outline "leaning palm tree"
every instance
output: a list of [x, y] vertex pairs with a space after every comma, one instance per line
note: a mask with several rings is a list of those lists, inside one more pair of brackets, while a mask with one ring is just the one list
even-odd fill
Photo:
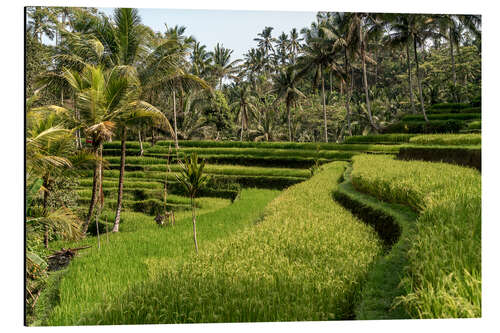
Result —
[[176, 178], [183, 187], [186, 193], [190, 198], [192, 213], [193, 233], [193, 237], [196, 253], [198, 253], [198, 246], [196, 234], [196, 223], [195, 200], [196, 196], [199, 192], [207, 183], [209, 179], [207, 175], [203, 175], [203, 171], [205, 164], [204, 160], [200, 163], [198, 163], [198, 158], [196, 152], [191, 155], [186, 156], [183, 164], [180, 160], [179, 163], [181, 168], [179, 174], [176, 174]]
[[287, 112], [288, 122], [289, 141], [292, 141], [291, 118], [290, 107], [298, 102], [299, 98], [305, 98], [305, 96], [297, 87], [299, 79], [297, 72], [293, 67], [289, 67], [282, 71], [274, 77], [274, 82], [272, 90], [277, 96], [275, 103], [279, 100], [283, 100], [285, 103]]

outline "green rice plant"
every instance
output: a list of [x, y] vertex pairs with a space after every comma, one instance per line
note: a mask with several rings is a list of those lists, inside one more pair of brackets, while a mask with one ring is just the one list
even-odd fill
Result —
[[412, 137], [408, 142], [412, 144], [427, 145], [475, 145], [481, 144], [481, 134], [430, 134], [428, 135], [420, 135]]
[[[314, 157], [330, 159], [350, 157], [354, 154], [352, 152], [344, 151], [322, 150], [317, 151], [312, 149], [308, 150], [298, 149], [278, 149], [248, 148], [230, 148], [222, 147], [210, 148], [191, 147], [187, 148], [179, 148], [179, 156], [182, 157], [196, 152], [200, 157], [208, 155], [229, 155], [238, 156], [269, 157], [277, 158], [278, 157], [301, 157], [309, 158]], [[155, 146], [145, 151], [149, 154], [166, 154], [167, 150], [161, 146]]]
[[389, 144], [404, 143], [408, 142], [411, 137], [415, 136], [415, 134], [381, 134], [379, 135], [353, 136], [346, 137], [344, 141], [345, 145], [346, 144], [352, 145], [360, 143], [378, 143]]
[[237, 322], [351, 319], [366, 275], [373, 261], [382, 250], [379, 239], [371, 228], [355, 218], [332, 199], [331, 193], [336, 187], [345, 167], [344, 162], [334, 162], [323, 167], [321, 171], [307, 181], [288, 188], [266, 208], [264, 217], [257, 225], [200, 248], [200, 254], [177, 264], [167, 259], [150, 259], [148, 267], [152, 279], [133, 286], [125, 293], [83, 316], [81, 324], [183, 323], [192, 322]]
[[[439, 113], [437, 114], [431, 114], [427, 115], [429, 120], [464, 120], [481, 119], [481, 113]], [[400, 119], [403, 121], [425, 121], [423, 115], [407, 115]]]
[[473, 130], [481, 130], [481, 120], [477, 120], [479, 121], [473, 121], [468, 123], [468, 129]]
[[[121, 141], [111, 141], [113, 142], [105, 143], [103, 146], [104, 150], [111, 149], [121, 149]], [[126, 141], [126, 146], [127, 150], [130, 149], [140, 149], [140, 143], [137, 141]], [[142, 144], [144, 149], [150, 148], [152, 143], [148, 142], [143, 142]]]
[[[189, 259], [193, 253], [191, 240], [192, 234], [191, 211], [176, 212], [176, 226], [166, 228], [158, 228], [152, 217], [141, 213], [123, 212], [123, 219], [120, 232], [109, 235], [109, 242], [101, 242], [101, 250], [97, 251], [95, 237], [89, 237], [78, 243], [52, 243], [53, 248], [93, 245], [86, 253], [74, 259], [69, 266], [56, 290], [47, 290], [47, 294], [56, 293], [58, 301], [54, 302], [45, 321], [40, 325], [76, 325], [83, 322], [85, 316], [101, 306], [113, 306], [115, 298], [142, 281], [150, 281], [149, 263], [159, 259], [174, 263], [182, 262]], [[264, 208], [280, 192], [267, 190], [245, 189], [234, 203], [230, 205], [228, 200], [201, 198], [197, 200], [201, 205], [209, 208], [202, 208], [199, 212], [197, 223], [200, 252], [205, 251], [211, 242], [241, 231], [252, 226], [260, 217]], [[106, 210], [100, 217], [109, 221], [114, 217], [114, 211]], [[96, 320], [93, 324], [100, 323]]]
[[399, 299], [413, 318], [448, 318], [481, 317], [481, 176], [479, 172], [472, 169], [441, 163], [399, 161], [387, 156], [377, 156], [359, 155], [354, 158], [354, 169], [352, 173], [352, 183], [357, 190], [373, 195], [384, 201], [406, 204], [419, 213], [416, 225], [415, 235], [411, 238], [408, 253], [408, 266], [401, 282], [406, 294]]
[[[379, 145], [347, 145], [334, 143], [314, 142], [252, 142], [230, 141], [198, 141], [188, 140], [182, 141], [182, 139], [179, 143], [181, 148], [248, 148], [271, 149], [309, 150], [314, 151], [319, 148], [321, 150], [336, 150], [341, 151], [345, 150], [368, 151], [387, 151], [390, 147]], [[160, 151], [160, 147], [167, 147], [174, 142], [171, 141], [158, 141], [156, 148]]]

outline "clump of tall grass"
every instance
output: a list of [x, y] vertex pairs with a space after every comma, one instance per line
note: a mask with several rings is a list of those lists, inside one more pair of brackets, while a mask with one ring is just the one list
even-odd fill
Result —
[[411, 144], [434, 145], [476, 145], [481, 144], [481, 134], [430, 134], [428, 135], [421, 135], [410, 138], [409, 143]]
[[153, 280], [133, 287], [124, 295], [84, 317], [81, 323], [88, 324], [175, 323], [198, 322], [239, 322], [353, 319], [353, 309], [358, 300], [363, 282], [372, 262], [382, 250], [381, 242], [371, 228], [354, 217], [332, 199], [331, 193], [336, 187], [345, 167], [345, 162], [334, 162], [323, 167], [323, 170], [307, 181], [288, 188], [266, 208], [264, 219], [256, 225], [228, 238], [222, 239], [202, 249], [197, 257], [192, 257], [177, 266], [166, 260], [153, 260], [149, 262], [149, 269]]
[[421, 215], [417, 219], [415, 236], [411, 239], [408, 254], [409, 265], [402, 282], [407, 294], [399, 299], [413, 318], [438, 318], [481, 317], [481, 174], [475, 170], [443, 163], [413, 162], [398, 161], [386, 156], [373, 156], [361, 155], [354, 158], [354, 169], [352, 173], [352, 184], [360, 191], [371, 194], [385, 201], [407, 204]]

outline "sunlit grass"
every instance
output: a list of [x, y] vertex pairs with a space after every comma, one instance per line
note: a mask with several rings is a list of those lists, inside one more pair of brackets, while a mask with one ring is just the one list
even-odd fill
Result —
[[335, 162], [324, 167], [324, 170], [307, 181], [288, 188], [266, 208], [264, 219], [255, 226], [212, 243], [199, 254], [177, 264], [167, 259], [148, 258], [149, 272], [152, 279], [129, 289], [125, 295], [120, 296], [85, 316], [81, 323], [91, 324], [169, 323], [192, 322], [236, 322], [347, 319], [352, 318], [354, 307], [358, 299], [362, 284], [373, 260], [381, 251], [381, 243], [373, 230], [332, 200], [331, 193], [336, 187], [345, 167], [344, 162]]
[[359, 190], [373, 195], [385, 201], [407, 204], [421, 214], [417, 220], [415, 236], [411, 239], [408, 253], [409, 265], [403, 281], [403, 286], [406, 290], [406, 296], [399, 299], [405, 304], [410, 315], [417, 318], [438, 318], [481, 317], [481, 174], [475, 170], [443, 163], [415, 162], [398, 161], [388, 157], [362, 155], [354, 158], [354, 169], [352, 173], [352, 183]]
[[[50, 245], [54, 248], [92, 244], [92, 248], [85, 251], [71, 263], [61, 282], [59, 292], [60, 302], [54, 309], [44, 324], [51, 325], [76, 325], [84, 313], [91, 311], [99, 304], [110, 305], [113, 298], [139, 282], [148, 280], [148, 269], [145, 261], [160, 257], [168, 262], [182, 262], [195, 253], [192, 238], [191, 212], [180, 212], [176, 214], [176, 226], [160, 228], [154, 223], [154, 217], [139, 213], [123, 212], [123, 220], [120, 227], [120, 233], [109, 235], [109, 244], [106, 235], [101, 235], [101, 250], [97, 249], [96, 237], [90, 237], [78, 243], [55, 243]], [[230, 200], [204, 198], [200, 201], [210, 201], [211, 205], [206, 202], [201, 204], [207, 208], [198, 210], [197, 229], [200, 251], [203, 252], [210, 242], [252, 225], [261, 216], [263, 207], [280, 192], [276, 191], [249, 189], [245, 189], [238, 200], [229, 206]], [[109, 218], [114, 217], [113, 212], [107, 212]]]

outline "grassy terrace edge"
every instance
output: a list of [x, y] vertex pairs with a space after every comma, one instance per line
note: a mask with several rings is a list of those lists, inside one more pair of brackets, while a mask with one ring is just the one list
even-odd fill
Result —
[[344, 174], [344, 180], [333, 193], [334, 199], [351, 211], [354, 215], [373, 227], [384, 242], [387, 252], [376, 261], [368, 274], [366, 282], [362, 289], [360, 303], [355, 307], [356, 319], [368, 320], [385, 319], [405, 319], [410, 317], [402, 305], [397, 303], [397, 298], [405, 293], [399, 285], [404, 269], [407, 264], [407, 254], [410, 238], [414, 228], [414, 223], [417, 216], [412, 210], [405, 206], [382, 202], [372, 196], [357, 191], [352, 185], [350, 174], [353, 167], [349, 167]]
[[402, 284], [406, 294], [401, 300], [412, 318], [475, 318], [481, 316], [481, 174], [476, 170], [443, 163], [435, 163], [415, 161], [401, 161], [385, 156], [359, 155], [354, 158], [354, 167], [351, 176], [354, 187], [359, 191], [375, 196], [380, 200], [407, 205], [420, 214], [416, 222], [415, 236], [411, 240], [408, 256], [409, 261]]

